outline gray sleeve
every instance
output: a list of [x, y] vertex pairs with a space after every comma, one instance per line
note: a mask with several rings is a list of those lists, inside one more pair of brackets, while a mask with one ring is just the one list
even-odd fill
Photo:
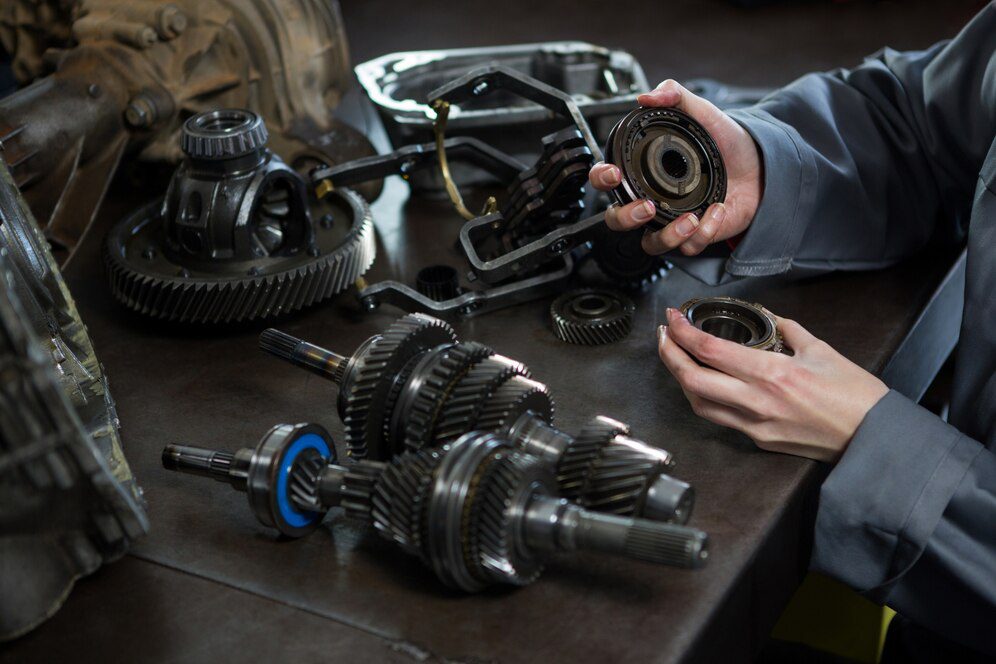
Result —
[[817, 516], [812, 568], [841, 580], [876, 602], [886, 604], [914, 621], [959, 642], [996, 655], [996, 637], [992, 632], [996, 619], [996, 454], [894, 391], [889, 393], [867, 414], [844, 455], [822, 486]]
[[789, 271], [806, 274], [842, 269], [871, 269], [887, 266], [922, 249], [928, 242], [959, 243], [964, 239], [977, 178], [996, 130], [996, 3], [989, 4], [954, 39], [920, 52], [899, 53], [886, 49], [854, 69], [806, 76], [774, 93], [753, 108], [729, 113], [751, 133], [761, 152], [765, 171], [762, 201], [750, 227], [734, 251], [710, 258], [690, 259], [676, 255], [672, 259], [696, 277], [714, 283], [736, 277], [768, 275]]

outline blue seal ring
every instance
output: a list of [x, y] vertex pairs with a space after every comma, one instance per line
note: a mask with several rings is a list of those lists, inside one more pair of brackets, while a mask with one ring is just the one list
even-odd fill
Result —
[[292, 442], [283, 455], [277, 472], [276, 499], [278, 514], [283, 521], [294, 528], [305, 528], [320, 520], [324, 515], [320, 513], [301, 511], [296, 508], [288, 496], [287, 486], [292, 468], [297, 457], [305, 450], [314, 449], [324, 458], [330, 458], [332, 453], [326, 440], [321, 436], [315, 433], [306, 433]]

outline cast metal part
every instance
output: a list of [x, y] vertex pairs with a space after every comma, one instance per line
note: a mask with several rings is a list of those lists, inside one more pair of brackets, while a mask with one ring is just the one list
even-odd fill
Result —
[[[565, 92], [576, 100], [579, 109], [592, 127], [597, 141], [603, 142], [616, 118], [632, 107], [638, 94], [649, 87], [639, 63], [629, 53], [575, 41], [492, 47], [394, 53], [357, 65], [355, 71], [360, 84], [377, 109], [393, 145], [399, 146], [432, 141], [435, 116], [428, 92], [461, 76], [468, 71], [488, 64], [500, 64]], [[474, 136], [510, 154], [534, 154], [533, 137], [547, 134], [560, 128], [543, 107], [526, 99], [497, 97], [476, 99], [451, 108], [446, 133], [451, 136]], [[443, 184], [437, 171], [425, 170], [413, 174], [410, 180], [413, 190], [423, 192], [442, 192]], [[477, 184], [483, 180], [479, 171], [459, 164], [454, 170], [456, 179], [466, 184]]]
[[680, 309], [689, 321], [698, 328], [715, 336], [755, 349], [779, 352], [786, 352], [782, 337], [778, 330], [775, 318], [760, 305], [727, 296], [715, 296], [693, 299], [684, 303]]
[[689, 115], [674, 108], [637, 108], [620, 120], [610, 133], [605, 149], [606, 161], [616, 165], [622, 170], [622, 183], [611, 192], [620, 205], [647, 198], [655, 203], [656, 214], [651, 226], [662, 227], [682, 214], [691, 212], [701, 217], [710, 204], [723, 201], [726, 194], [726, 171], [718, 146], [705, 129]]
[[351, 81], [346, 37], [337, 2], [323, 0], [147, 0], [14, 0], [0, 5], [0, 38], [18, 81], [26, 87], [0, 101], [0, 139], [4, 146], [3, 157], [61, 259], [66, 258], [94, 219], [118, 166], [134, 158], [151, 163], [177, 163], [180, 159], [179, 138], [182, 122], [189, 116], [218, 107], [245, 107], [261, 115], [269, 126], [271, 147], [297, 169], [350, 160], [374, 153], [369, 141], [358, 131], [334, 118], [333, 111]]
[[629, 334], [632, 328], [635, 306], [631, 300], [621, 293], [603, 289], [580, 289], [564, 293], [552, 303], [550, 311], [554, 332], [559, 339], [568, 343], [582, 345], [602, 345], [620, 340]]
[[[372, 523], [381, 536], [421, 559], [447, 586], [472, 593], [496, 584], [527, 585], [538, 578], [549, 555], [563, 551], [587, 550], [679, 567], [700, 568], [708, 558], [708, 535], [694, 528], [591, 512], [558, 496], [554, 478], [538, 459], [514, 448], [496, 435], [472, 431], [445, 447], [402, 453], [388, 464], [363, 460], [347, 466], [337, 465], [333, 456], [321, 456], [332, 444], [315, 433], [317, 427], [281, 425], [267, 435], [254, 452], [245, 448], [234, 455], [197, 448], [168, 446], [162, 458], [166, 468], [212, 477], [258, 493], [258, 500], [249, 499], [260, 522], [280, 528], [282, 522], [273, 515], [274, 502], [307, 519], [311, 529], [328, 509], [341, 504], [349, 515]], [[293, 433], [310, 430], [317, 443], [294, 456], [310, 433]], [[317, 462], [306, 472], [298, 472], [301, 457], [310, 452], [307, 460]], [[261, 457], [258, 486], [254, 481], [252, 457]], [[302, 481], [299, 494], [287, 489], [294, 476]], [[284, 533], [297, 538], [308, 530], [294, 527]]]
[[196, 114], [185, 123], [181, 143], [187, 156], [175, 173], [164, 199], [141, 208], [118, 223], [107, 236], [105, 254], [112, 293], [126, 307], [155, 318], [184, 323], [228, 323], [275, 317], [315, 304], [351, 286], [373, 263], [375, 251], [374, 230], [369, 208], [363, 199], [348, 189], [333, 191], [320, 200], [310, 196], [302, 178], [266, 147], [267, 133], [261, 118], [250, 110], [226, 109]]
[[541, 457], [550, 468], [562, 468], [555, 474], [565, 495], [583, 505], [619, 514], [685, 522], [690, 514], [693, 496], [691, 486], [664, 473], [672, 464], [671, 454], [631, 438], [626, 426], [611, 431], [594, 423], [574, 437], [552, 426], [554, 404], [547, 386], [531, 379], [529, 370], [522, 364], [493, 352], [492, 348], [472, 342], [459, 342], [451, 327], [441, 321], [421, 314], [409, 314], [359, 347], [351, 357], [345, 357], [271, 328], [260, 335], [261, 349], [334, 382], [339, 386], [338, 411], [345, 425], [350, 456], [385, 461], [406, 450], [418, 450], [442, 446], [471, 431], [489, 431], [508, 438], [526, 452]]
[[309, 533], [319, 526], [328, 508], [322, 504], [318, 491], [318, 479], [323, 468], [338, 461], [331, 435], [321, 426], [313, 424], [283, 425], [271, 428], [254, 448], [243, 448], [230, 453], [183, 445], [168, 445], [162, 452], [162, 464], [165, 469], [212, 478], [229, 484], [235, 489], [246, 493], [250, 507], [259, 522], [289, 537], [300, 537]]
[[5, 371], [0, 387], [0, 570], [0, 641], [23, 634], [54, 613], [64, 601], [76, 579], [123, 555], [132, 541], [149, 529], [140, 490], [123, 454], [117, 415], [107, 380], [87, 332], [42, 233], [4, 165], [0, 164], [0, 357]]
[[[453, 311], [467, 316], [548, 293], [569, 273], [570, 252], [593, 239], [604, 222], [603, 214], [580, 219], [584, 210], [584, 190], [590, 166], [601, 157], [600, 150], [574, 99], [553, 87], [502, 66], [488, 66], [473, 71], [429, 94], [437, 108], [448, 108], [500, 91], [545, 106], [560, 123], [569, 125], [543, 138], [542, 151], [534, 166], [528, 169], [514, 158], [475, 139], [464, 137], [405, 147], [393, 153], [317, 170], [311, 175], [318, 188], [352, 185], [389, 174], [400, 174], [407, 179], [420, 169], [433, 168], [443, 161], [466, 161], [494, 175], [506, 188], [493, 213], [489, 210], [461, 226], [459, 244], [473, 271], [467, 277], [482, 282], [486, 286], [443, 301], [417, 297], [414, 290], [394, 284], [362, 288], [358, 294], [370, 309], [385, 301], [439, 313]], [[461, 200], [454, 187], [454, 200]]]

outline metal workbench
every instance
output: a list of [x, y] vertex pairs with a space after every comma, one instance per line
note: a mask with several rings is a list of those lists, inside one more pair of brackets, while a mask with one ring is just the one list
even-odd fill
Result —
[[[548, 329], [548, 299], [454, 324], [460, 337], [491, 344], [498, 352], [525, 362], [554, 391], [558, 423], [571, 430], [596, 413], [629, 422], [636, 436], [675, 453], [675, 475], [695, 485], [698, 500], [691, 523], [712, 535], [709, 566], [692, 572], [588, 555], [554, 561], [530, 587], [497, 589], [471, 597], [448, 591], [414, 559], [333, 511], [319, 531], [299, 541], [282, 541], [256, 524], [243, 496], [222, 485], [161, 470], [159, 456], [164, 444], [177, 442], [230, 449], [254, 443], [265, 430], [277, 422], [317, 421], [342, 441], [332, 385], [262, 354], [255, 346], [260, 327], [206, 331], [179, 330], [125, 313], [112, 301], [101, 269], [99, 248], [113, 205], [65, 272], [116, 395], [127, 456], [146, 494], [152, 530], [126, 557], [78, 583], [65, 606], [50, 622], [0, 651], [2, 661], [438, 661], [750, 661], [806, 571], [817, 486], [827, 469], [811, 461], [759, 451], [745, 437], [695, 418], [677, 386], [657, 360], [655, 330], [666, 308], [694, 296], [720, 291], [749, 298], [802, 323], [864, 368], [880, 372], [896, 357], [886, 374], [910, 392], [922, 389], [954, 340], [944, 321], [959, 302], [958, 271], [949, 272], [953, 258], [914, 261], [885, 271], [837, 275], [795, 282], [769, 279], [741, 282], [720, 290], [706, 288], [677, 271], [638, 296], [635, 331], [619, 344], [593, 348], [562, 345]], [[454, 236], [459, 222], [446, 203], [408, 199], [404, 184], [392, 182], [374, 208], [381, 244], [373, 278], [400, 275], [409, 281], [418, 267], [453, 249], [433, 243], [441, 227]], [[347, 297], [280, 322], [281, 329], [344, 353], [400, 315], [396, 309], [363, 315]], [[390, 32], [370, 23], [376, 1], [343, 8], [359, 56], [433, 44], [392, 44]], [[606, 27], [569, 24], [554, 34], [621, 46], [624, 31], [651, 34], [649, 27], [618, 25], [616, 39], [585, 33]], [[531, 40], [535, 35], [490, 32], [477, 42]], [[661, 62], [641, 58], [652, 78], [664, 67]], [[863, 26], [870, 45], [882, 23]], [[723, 5], [721, 20], [732, 21], [741, 15]], [[709, 75], [725, 76], [718, 63]], [[863, 42], [848, 47], [870, 52]], [[842, 53], [840, 65], [855, 59]]]

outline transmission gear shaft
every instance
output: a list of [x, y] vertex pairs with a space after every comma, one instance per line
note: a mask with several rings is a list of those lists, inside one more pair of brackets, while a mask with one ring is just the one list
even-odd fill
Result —
[[244, 449], [234, 454], [171, 445], [164, 450], [163, 461], [166, 468], [214, 477], [247, 491], [255, 514], [261, 522], [291, 536], [302, 536], [315, 527], [327, 509], [341, 504], [349, 514], [372, 523], [380, 535], [420, 558], [446, 585], [472, 593], [494, 584], [526, 585], [538, 578], [549, 555], [562, 551], [588, 550], [690, 569], [704, 564], [708, 556], [708, 535], [694, 528], [591, 512], [559, 496], [555, 480], [540, 459], [523, 452], [495, 434], [472, 432], [445, 446], [403, 453], [388, 464], [363, 460], [347, 466], [337, 465], [328, 433], [313, 425], [281, 425], [271, 430], [254, 450]]
[[528, 368], [476, 342], [459, 342], [450, 325], [423, 314], [408, 314], [383, 332], [365, 342], [348, 358], [271, 328], [262, 333], [259, 344], [266, 351], [339, 384], [338, 411], [346, 426], [347, 446], [352, 457], [386, 461], [403, 451], [442, 446], [471, 431], [488, 431], [510, 439], [523, 450], [542, 459], [553, 472], [563, 495], [590, 509], [663, 521], [687, 522], [695, 499], [692, 487], [664, 472], [673, 464], [671, 454], [630, 437], [629, 427], [608, 418], [597, 418], [574, 437], [552, 426], [554, 406], [548, 387], [530, 378]]

